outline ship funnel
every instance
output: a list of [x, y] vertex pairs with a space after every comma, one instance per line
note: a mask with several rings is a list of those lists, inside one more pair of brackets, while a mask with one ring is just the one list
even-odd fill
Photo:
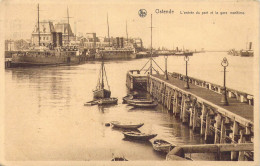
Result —
[[120, 41], [119, 37], [116, 37], [116, 45], [118, 49], [120, 47], [120, 43], [119, 39]]
[[122, 36], [120, 39], [120, 47], [123, 48], [124, 46], [124, 40]]
[[249, 50], [253, 49], [252, 48], [252, 42], [249, 42]]

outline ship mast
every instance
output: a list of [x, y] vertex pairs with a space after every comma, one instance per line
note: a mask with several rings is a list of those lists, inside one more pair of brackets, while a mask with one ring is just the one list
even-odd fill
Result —
[[153, 62], [152, 55], [152, 27], [153, 29], [152, 24], [152, 13], [151, 15], [151, 28], [150, 26], [151, 30], [151, 48], [150, 55], [151, 53], [150, 57], [151, 55], [150, 60], [150, 74], [152, 74], [152, 67], [153, 69], [152, 64], [152, 60]]
[[67, 14], [68, 26], [68, 30], [67, 28], [68, 34], [68, 45], [70, 41], [69, 40], [69, 24], [70, 26], [69, 21], [69, 17], [70, 19], [69, 14], [69, 10], [67, 6]]
[[127, 42], [128, 44], [128, 33], [127, 24], [127, 20], [126, 23], [126, 30]]
[[103, 57], [102, 57], [101, 70], [101, 89], [104, 89], [104, 81], [103, 77], [104, 73], [103, 72], [104, 68], [104, 64]]
[[38, 41], [39, 43], [38, 43], [40, 47], [40, 25], [39, 18], [40, 17], [39, 14], [39, 3], [37, 7], [38, 15], [38, 38], [39, 40]]
[[109, 44], [109, 48], [110, 46], [110, 41], [109, 28], [108, 15], [107, 13], [107, 22], [108, 34]]

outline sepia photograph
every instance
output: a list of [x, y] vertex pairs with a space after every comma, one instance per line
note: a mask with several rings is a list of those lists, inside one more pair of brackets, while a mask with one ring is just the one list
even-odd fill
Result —
[[1, 73], [0, 92], [0, 166], [57, 165], [159, 165], [259, 165], [259, 6], [259, 2], [254, 0], [204, 0], [138, 0], [62, 0], [1, 0], [0, 5]]

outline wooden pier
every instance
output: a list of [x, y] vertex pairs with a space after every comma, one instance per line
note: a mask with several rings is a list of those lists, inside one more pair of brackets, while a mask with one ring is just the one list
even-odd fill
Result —
[[[222, 87], [218, 85], [194, 78], [189, 78], [190, 89], [184, 89], [184, 83], [188, 80], [185, 80], [186, 77], [181, 74], [175, 73], [169, 73], [167, 81], [164, 75], [148, 75], [142, 77], [147, 79], [147, 92], [155, 99], [164, 106], [176, 117], [180, 119], [182, 123], [186, 124], [195, 132], [199, 132], [204, 139], [208, 143], [220, 144], [229, 147], [235, 144], [243, 144], [250, 147], [236, 150], [230, 149], [231, 153], [231, 160], [253, 160], [253, 155], [254, 129], [254, 99], [253, 95], [248, 94], [244, 92], [238, 91], [233, 89], [227, 88], [229, 106], [224, 106], [220, 103], [222, 95]], [[127, 84], [132, 83], [132, 90], [134, 90], [134, 81], [135, 77], [132, 78], [128, 76], [127, 80], [128, 80]], [[175, 159], [184, 156], [174, 156]]]

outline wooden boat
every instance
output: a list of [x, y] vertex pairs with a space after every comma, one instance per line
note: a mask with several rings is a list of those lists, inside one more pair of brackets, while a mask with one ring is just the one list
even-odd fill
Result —
[[142, 99], [131, 99], [127, 101], [129, 105], [131, 103], [142, 104], [151, 104], [155, 101], [152, 100]]
[[125, 138], [128, 139], [138, 140], [147, 141], [157, 136], [157, 134], [149, 134], [134, 132], [123, 132]]
[[111, 161], [129, 161], [124, 157], [113, 157]]
[[103, 59], [102, 60], [100, 71], [99, 73], [100, 73], [98, 81], [98, 83], [95, 90], [93, 91], [94, 95], [93, 97], [97, 100], [97, 99], [110, 98], [111, 94], [110, 87], [109, 89], [108, 81], [107, 84], [108, 89], [105, 89], [104, 78], [105, 77], [106, 77], [106, 81], [107, 79], [106, 72], [104, 64]]
[[121, 123], [117, 121], [112, 121], [111, 123], [114, 127], [126, 129], [137, 129], [143, 126], [145, 124], [143, 123], [135, 124], [129, 123], [127, 124]]
[[104, 98], [100, 99], [97, 101], [98, 105], [114, 104], [117, 104], [118, 100], [117, 98]]
[[98, 101], [96, 100], [92, 100], [94, 101], [91, 101], [84, 103], [84, 106], [88, 106], [97, 105], [98, 103]]
[[125, 104], [129, 102], [127, 101], [133, 99], [133, 95], [129, 94], [127, 96], [123, 97], [123, 104]]
[[154, 108], [159, 104], [157, 102], [153, 102], [151, 103], [129, 103], [129, 105], [140, 108]]
[[162, 139], [156, 139], [152, 141], [152, 145], [154, 149], [154, 150], [165, 153], [169, 153], [175, 146], [176, 145], [173, 145], [170, 143]]

